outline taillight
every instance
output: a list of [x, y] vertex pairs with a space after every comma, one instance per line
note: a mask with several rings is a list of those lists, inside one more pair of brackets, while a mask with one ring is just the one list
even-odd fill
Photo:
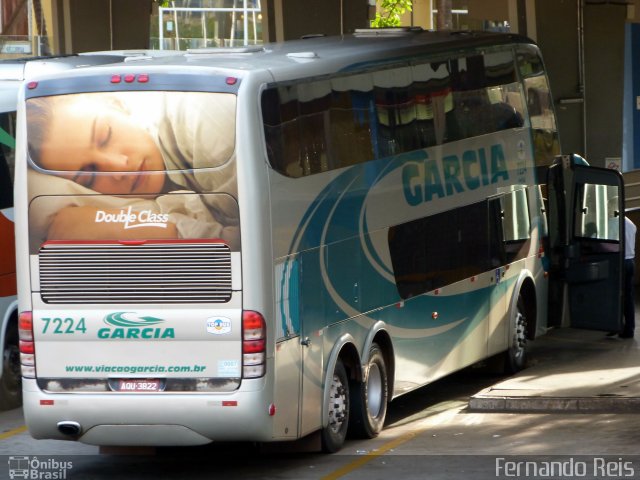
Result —
[[243, 378], [257, 378], [265, 375], [266, 365], [266, 323], [263, 316], [259, 313], [254, 311], [243, 311], [242, 319], [243, 323]]
[[35, 363], [35, 348], [33, 332], [33, 323], [32, 312], [23, 312], [19, 314], [19, 345], [21, 369], [22, 376], [26, 378], [36, 378]]

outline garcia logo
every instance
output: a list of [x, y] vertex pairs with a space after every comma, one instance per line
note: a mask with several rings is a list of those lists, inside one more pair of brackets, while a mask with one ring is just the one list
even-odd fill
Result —
[[220, 335], [227, 334], [231, 333], [231, 320], [225, 317], [212, 317], [207, 320], [206, 324], [207, 332], [216, 335]]
[[110, 213], [100, 210], [96, 211], [95, 223], [124, 223], [124, 229], [129, 229], [152, 226], [153, 227], [167, 228], [167, 223], [170, 215], [161, 213], [155, 213], [150, 210], [143, 210], [135, 213], [130, 205], [126, 211], [122, 210], [118, 213]]
[[153, 317], [143, 317], [139, 316], [134, 312], [114, 312], [109, 314], [104, 318], [104, 322], [112, 328], [100, 328], [97, 333], [98, 338], [125, 339], [158, 339], [175, 338], [175, 332], [173, 328], [166, 328], [155, 326], [165, 322], [165, 320]]
[[462, 152], [445, 155], [440, 158], [438, 156], [430, 157], [427, 151], [416, 151], [411, 154], [414, 161], [408, 162], [402, 167], [402, 179], [405, 198], [408, 204], [413, 206], [432, 201], [434, 197], [442, 198], [495, 184], [501, 181], [507, 182], [509, 178], [509, 172], [503, 144], [494, 144], [489, 146], [475, 147]]

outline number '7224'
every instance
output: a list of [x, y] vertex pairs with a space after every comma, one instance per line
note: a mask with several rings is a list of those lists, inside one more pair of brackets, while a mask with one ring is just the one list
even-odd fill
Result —
[[86, 326], [84, 317], [78, 319], [53, 317], [55, 318], [46, 317], [40, 318], [44, 323], [42, 331], [43, 334], [49, 333], [56, 334], [65, 334], [86, 333]]

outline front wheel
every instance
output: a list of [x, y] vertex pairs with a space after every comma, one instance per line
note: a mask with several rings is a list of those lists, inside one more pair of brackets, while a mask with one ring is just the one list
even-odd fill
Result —
[[515, 373], [523, 369], [526, 363], [526, 354], [527, 338], [526, 334], [527, 326], [527, 322], [525, 304], [522, 294], [519, 294], [515, 310], [511, 319], [511, 329], [509, 347], [505, 355], [505, 373]]
[[349, 421], [349, 385], [346, 370], [342, 361], [338, 358], [334, 371], [331, 382], [329, 386], [329, 390], [327, 410], [328, 414], [328, 424], [321, 431], [322, 450], [327, 453], [333, 453], [339, 450], [344, 443], [346, 437]]
[[351, 392], [351, 430], [354, 436], [361, 438], [374, 438], [382, 430], [386, 416], [389, 390], [386, 364], [380, 347], [375, 343], [370, 347], [367, 380], [352, 387]]

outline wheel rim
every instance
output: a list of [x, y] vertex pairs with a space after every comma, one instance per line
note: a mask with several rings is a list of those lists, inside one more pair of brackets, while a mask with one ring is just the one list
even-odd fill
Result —
[[334, 433], [338, 433], [342, 427], [346, 418], [347, 405], [346, 396], [346, 389], [340, 377], [334, 373], [332, 382], [330, 387], [329, 408], [328, 414], [329, 420], [329, 427]]
[[375, 362], [370, 365], [367, 383], [367, 407], [369, 414], [372, 418], [376, 418], [380, 413], [382, 406], [383, 387], [381, 371], [379, 367]]

